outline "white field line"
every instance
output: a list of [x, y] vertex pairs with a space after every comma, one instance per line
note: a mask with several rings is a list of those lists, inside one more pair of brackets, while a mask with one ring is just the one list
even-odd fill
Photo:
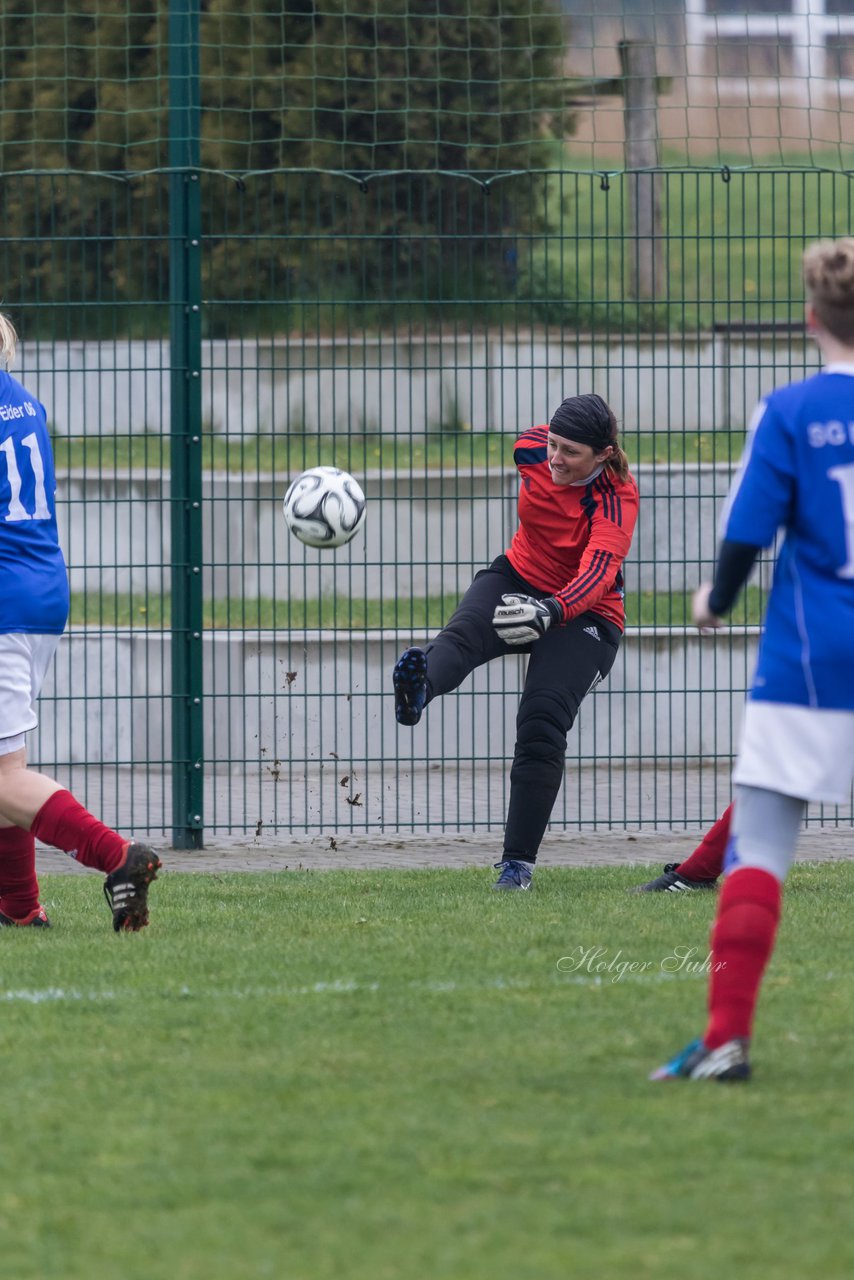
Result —
[[[706, 973], [670, 973], [656, 970], [649, 973], [557, 975], [545, 984], [531, 980], [497, 978], [479, 983], [461, 983], [454, 981], [413, 981], [403, 985], [403, 989], [428, 994], [451, 994], [501, 990], [514, 992], [540, 990], [546, 985], [554, 987], [576, 986], [600, 988], [616, 987], [629, 983], [654, 983], [677, 980], [706, 979]], [[149, 999], [249, 1000], [254, 999], [286, 999], [316, 996], [362, 994], [383, 991], [391, 994], [402, 988], [377, 982], [337, 979], [295, 987], [275, 986], [226, 989], [195, 989], [185, 986], [169, 991], [142, 993]], [[48, 1004], [53, 1003], [133, 1001], [140, 999], [140, 994], [112, 989], [86, 989], [49, 987], [41, 989], [0, 989], [0, 1003]], [[818, 981], [835, 982], [850, 978], [851, 974], [828, 971]]]
[[[385, 991], [391, 994], [396, 988], [377, 982], [337, 979], [297, 987], [265, 986], [228, 989], [195, 989], [185, 986], [169, 991], [143, 993], [149, 998], [218, 1000], [287, 999], [315, 996], [359, 994]], [[16, 1003], [43, 1004], [65, 1002], [104, 1002], [139, 999], [139, 995], [112, 989], [88, 989], [49, 987], [42, 989], [0, 989], [0, 1003]], [[540, 989], [543, 984], [532, 981], [499, 978], [480, 983], [460, 983], [453, 980], [441, 981], [415, 981], [405, 984], [405, 989], [430, 994], [449, 994], [496, 990], [522, 991]], [[569, 985], [602, 986], [608, 983], [600, 976], [557, 976], [550, 985]], [[653, 978], [668, 979], [673, 975], [659, 974]], [[644, 975], [627, 975], [626, 980], [631, 980]]]
[[93, 991], [85, 992], [74, 989], [69, 989], [51, 987], [42, 989], [0, 990], [0, 1001], [10, 1003], [17, 1002], [35, 1004], [58, 1002], [87, 1001], [109, 1001], [117, 998], [117, 994], [111, 990]]

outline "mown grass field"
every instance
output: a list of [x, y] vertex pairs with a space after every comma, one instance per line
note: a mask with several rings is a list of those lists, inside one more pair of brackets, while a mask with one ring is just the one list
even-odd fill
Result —
[[807, 241], [849, 234], [853, 191], [847, 173], [822, 170], [808, 162], [802, 169], [791, 159], [786, 167], [713, 165], [708, 168], [677, 168], [659, 174], [662, 276], [655, 303], [633, 303], [627, 284], [627, 251], [632, 232], [629, 205], [634, 186], [626, 174], [557, 173], [549, 177], [552, 207], [561, 209], [560, 237], [531, 238], [520, 255], [519, 292], [537, 315], [551, 322], [631, 332], [697, 332], [717, 322], [801, 319], [802, 311], [801, 255]]
[[529, 895], [494, 895], [491, 870], [190, 875], [165, 872], [152, 891], [152, 926], [141, 935], [114, 936], [96, 875], [44, 877], [42, 895], [55, 924], [51, 931], [2, 931], [5, 1106], [0, 1161], [1, 1273], [13, 1280], [248, 1280], [253, 1276], [301, 1280], [693, 1280], [842, 1279], [854, 1268], [850, 1231], [851, 1015], [854, 979], [849, 962], [854, 873], [848, 864], [796, 867], [758, 1021], [754, 1081], [748, 1086], [649, 1084], [647, 1072], [702, 1028], [706, 978], [678, 960], [703, 961], [715, 895], [636, 897], [623, 892], [646, 871], [541, 869]]

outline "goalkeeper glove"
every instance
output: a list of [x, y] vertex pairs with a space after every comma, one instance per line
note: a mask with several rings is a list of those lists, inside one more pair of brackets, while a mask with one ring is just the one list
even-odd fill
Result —
[[504, 603], [496, 607], [493, 617], [493, 625], [500, 638], [510, 645], [526, 645], [541, 638], [551, 625], [563, 622], [563, 611], [558, 601], [553, 596], [540, 600], [521, 594], [505, 594], [501, 597]]

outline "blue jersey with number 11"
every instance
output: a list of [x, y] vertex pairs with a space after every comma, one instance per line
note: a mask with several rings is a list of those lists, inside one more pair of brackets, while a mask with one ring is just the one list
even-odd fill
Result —
[[758, 409], [747, 443], [744, 456], [724, 512], [721, 532], [726, 539], [768, 548], [782, 526], [786, 534], [777, 562], [751, 696], [755, 700], [854, 711], [854, 366], [832, 365], [810, 379], [774, 392]]
[[67, 619], [69, 598], [67, 573], [58, 538], [55, 503], [55, 477], [52, 453], [43, 406], [10, 374], [0, 370], [0, 633], [23, 632], [42, 634], [61, 634]]

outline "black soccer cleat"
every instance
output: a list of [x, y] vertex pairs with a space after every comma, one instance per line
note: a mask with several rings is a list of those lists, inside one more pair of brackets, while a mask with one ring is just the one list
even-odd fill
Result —
[[427, 657], [423, 650], [412, 647], [405, 650], [394, 667], [393, 680], [396, 719], [402, 725], [413, 726], [418, 724], [426, 702], [427, 692]]
[[631, 893], [665, 892], [677, 893], [686, 891], [715, 889], [717, 880], [701, 881], [693, 880], [680, 874], [677, 869], [680, 863], [670, 863], [665, 865], [663, 873], [648, 883], [629, 889]]
[[162, 863], [155, 851], [145, 844], [133, 842], [128, 846], [124, 863], [105, 878], [104, 893], [113, 915], [113, 927], [115, 931], [139, 931], [148, 924], [148, 887], [155, 880]]

